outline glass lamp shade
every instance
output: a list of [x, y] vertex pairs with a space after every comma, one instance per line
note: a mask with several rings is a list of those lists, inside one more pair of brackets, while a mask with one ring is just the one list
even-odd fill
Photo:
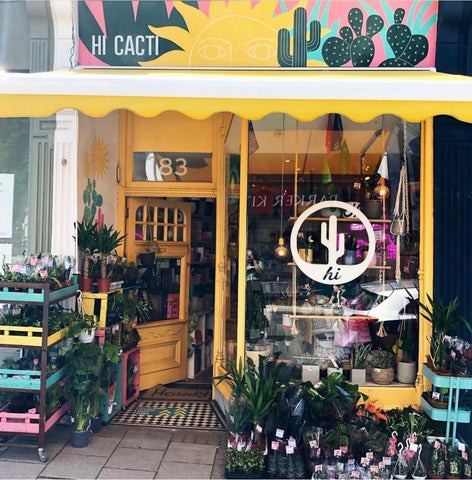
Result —
[[285, 260], [288, 258], [289, 254], [289, 250], [287, 246], [285, 245], [283, 237], [279, 237], [278, 244], [274, 251], [276, 258], [280, 260]]

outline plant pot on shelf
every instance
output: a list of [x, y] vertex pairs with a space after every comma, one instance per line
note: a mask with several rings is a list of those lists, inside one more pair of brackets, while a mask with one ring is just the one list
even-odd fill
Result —
[[92, 287], [92, 279], [90, 278], [84, 278], [80, 277], [78, 281], [79, 285], [79, 289], [84, 292], [88, 292], [91, 291]]
[[416, 362], [397, 362], [397, 378], [399, 383], [408, 384], [414, 384], [416, 380], [417, 374], [417, 366]]
[[313, 383], [314, 384], [318, 382], [319, 382], [320, 376], [320, 367], [317, 365], [307, 365], [303, 364], [302, 367], [302, 381], [304, 382], [309, 381]]
[[380, 219], [382, 216], [382, 203], [380, 200], [376, 199], [365, 199], [363, 203], [363, 207], [364, 213], [369, 219]]
[[385, 368], [374, 368], [373, 366], [371, 373], [371, 379], [374, 383], [382, 385], [387, 385], [393, 382], [395, 376], [393, 367]]
[[342, 260], [344, 265], [355, 265], [356, 261], [356, 250], [346, 250], [343, 256], [343, 258]]
[[90, 434], [90, 430], [80, 431], [72, 429], [71, 432], [70, 446], [76, 448], [84, 448], [88, 446], [89, 442]]
[[358, 369], [353, 368], [352, 370], [351, 368], [351, 382], [360, 386], [365, 386], [366, 384], [366, 370], [364, 369]]
[[97, 288], [99, 293], [106, 293], [110, 291], [111, 281], [111, 279], [110, 278], [106, 278], [104, 279], [97, 279]]

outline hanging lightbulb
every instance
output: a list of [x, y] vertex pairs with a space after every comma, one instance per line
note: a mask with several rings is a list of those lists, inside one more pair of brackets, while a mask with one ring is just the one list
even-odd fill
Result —
[[278, 260], [282, 261], [287, 259], [289, 255], [289, 250], [287, 246], [285, 246], [282, 230], [283, 222], [283, 210], [285, 194], [284, 189], [284, 179], [285, 147], [285, 114], [283, 114], [282, 119], [282, 131], [277, 133], [282, 135], [282, 148], [281, 171], [281, 194], [280, 217], [280, 234], [278, 244], [274, 250], [274, 254]]
[[281, 236], [280, 238], [279, 236], [278, 244], [274, 251], [275, 255], [279, 260], [283, 260], [287, 259], [289, 255], [289, 251], [287, 246], [286, 246], [284, 242], [284, 238]]
[[384, 184], [379, 184], [374, 188], [374, 192], [380, 199], [384, 199], [388, 197], [390, 192], [389, 188]]

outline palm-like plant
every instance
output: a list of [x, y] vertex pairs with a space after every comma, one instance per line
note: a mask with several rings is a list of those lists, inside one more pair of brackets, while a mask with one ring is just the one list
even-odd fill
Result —
[[101, 258], [101, 278], [103, 279], [107, 278], [107, 274], [106, 269], [108, 256], [116, 251], [116, 249], [120, 246], [124, 239], [126, 235], [120, 235], [120, 233], [114, 229], [113, 225], [108, 226], [104, 224], [99, 228], [97, 228], [96, 243], [96, 251], [100, 254]]
[[78, 249], [84, 254], [84, 261], [82, 273], [83, 278], [89, 278], [89, 262], [90, 256], [97, 252], [97, 224], [83, 219], [85, 221], [73, 223], [77, 233], [77, 237], [72, 237], [76, 240]]

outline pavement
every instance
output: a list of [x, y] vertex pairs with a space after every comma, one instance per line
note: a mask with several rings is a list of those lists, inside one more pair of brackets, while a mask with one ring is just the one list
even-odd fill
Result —
[[[22, 443], [27, 442], [28, 446], [7, 445], [0, 447], [0, 479], [160, 479], [224, 479], [227, 433], [220, 431], [206, 431], [187, 429], [166, 429], [148, 426], [139, 427], [110, 424], [104, 425], [99, 433], [91, 434], [88, 447], [76, 448], [70, 446], [70, 425], [57, 424], [47, 432], [45, 450], [47, 458], [46, 462], [41, 462], [38, 455], [37, 436], [20, 438]], [[10, 437], [9, 441], [19, 443], [19, 437]]]

